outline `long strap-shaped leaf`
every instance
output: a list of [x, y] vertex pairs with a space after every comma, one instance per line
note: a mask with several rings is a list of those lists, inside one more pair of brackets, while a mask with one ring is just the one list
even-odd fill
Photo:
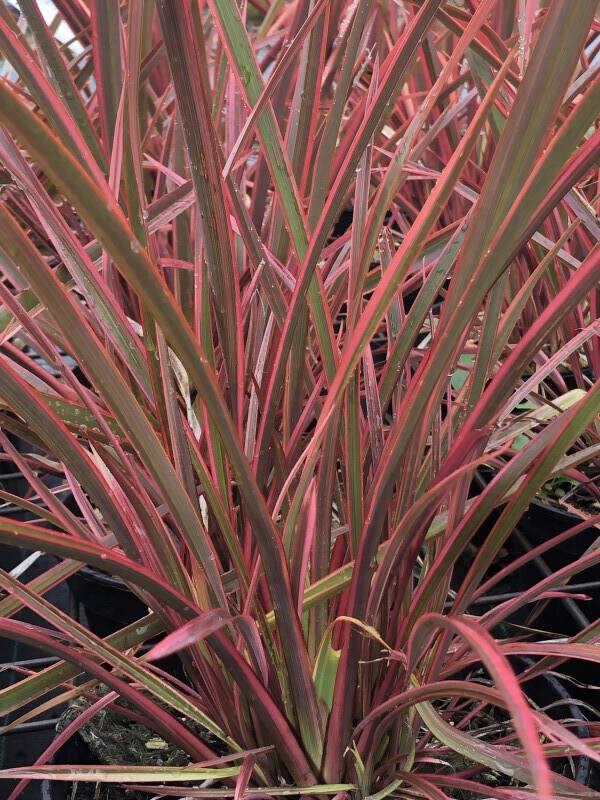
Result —
[[156, 675], [145, 665], [106, 642], [45, 600], [0, 569], [0, 586], [17, 598], [41, 618], [47, 621], [67, 637], [79, 644], [86, 653], [93, 654], [96, 660], [109, 664], [116, 671], [139, 684], [156, 699], [165, 703], [177, 711], [195, 720], [205, 726], [216, 736], [235, 750], [240, 750], [239, 746], [186, 696], [180, 691]]
[[62, 140], [73, 148], [73, 152], [79, 154], [83, 162], [87, 164], [90, 171], [99, 181], [103, 181], [104, 177], [96, 161], [92, 156], [84, 139], [73, 119], [65, 110], [60, 99], [39, 66], [26, 48], [25, 44], [19, 40], [4, 19], [0, 18], [0, 50], [15, 68], [49, 121], [60, 135]]
[[422, 658], [424, 645], [428, 642], [431, 629], [439, 627], [458, 635], [465, 640], [485, 665], [503, 696], [510, 710], [512, 721], [523, 745], [529, 766], [529, 770], [541, 800], [552, 800], [551, 779], [550, 769], [541, 749], [537, 728], [533, 715], [510, 664], [488, 632], [476, 626], [473, 621], [461, 617], [449, 619], [440, 614], [425, 614], [416, 625], [409, 644], [409, 665], [406, 670], [410, 674], [414, 673], [418, 660]]
[[183, 724], [140, 691], [90, 658], [83, 650], [67, 646], [44, 629], [3, 618], [0, 622], [0, 637], [12, 639], [29, 644], [55, 654], [75, 664], [113, 689], [141, 709], [152, 723], [156, 731], [168, 740], [175, 741], [187, 752], [198, 759], [210, 758], [212, 753], [201, 740], [190, 732]]
[[26, 193], [49, 237], [75, 280], [100, 314], [108, 334], [119, 349], [121, 355], [143, 387], [149, 387], [147, 364], [139, 342], [127, 320], [105, 284], [93, 266], [85, 249], [69, 228], [37, 176], [28, 164], [11, 138], [4, 132], [0, 132], [0, 158], [22, 190]]
[[[49, 692], [70, 681], [81, 673], [81, 669], [69, 662], [59, 661], [45, 668], [26, 677], [0, 691], [0, 712], [4, 715], [21, 708]], [[128, 650], [152, 638], [163, 631], [163, 625], [157, 616], [152, 613], [107, 637], [106, 641], [112, 646], [120, 650]], [[15, 604], [20, 603], [15, 597], [8, 597], [4, 602], [11, 601]]]
[[[385, 311], [399, 282], [421, 250], [423, 237], [427, 235], [436, 220], [471, 152], [503, 81], [511, 59], [509, 58], [495, 80], [459, 145], [445, 169], [442, 178], [431, 193], [389, 267], [383, 275], [343, 354], [339, 369], [311, 442], [309, 456], [303, 470], [296, 496], [301, 496], [303, 488], [311, 473], [313, 461], [317, 458], [320, 437], [326, 432], [329, 417], [340, 398], [364, 349], [367, 345], [381, 316]], [[360, 558], [364, 564], [369, 564], [376, 548], [376, 538], [371, 538], [363, 531], [361, 541]], [[361, 609], [359, 616], [364, 612], [369, 581], [359, 579], [360, 570], [354, 580]], [[394, 479], [396, 472], [384, 469], [389, 456], [380, 462], [379, 473]], [[380, 514], [386, 514], [386, 508], [382, 505], [377, 509]], [[408, 328], [405, 332], [409, 337], [412, 333]], [[338, 708], [342, 710], [346, 704], [342, 703]], [[367, 517], [367, 524], [373, 521]], [[294, 505], [298, 502], [295, 496]]]
[[[441, 716], [430, 701], [418, 703], [417, 709], [426, 728], [441, 742], [453, 751], [479, 764], [484, 764], [496, 771], [528, 784], [534, 781], [534, 773], [520, 753], [514, 753], [511, 749], [483, 741], [480, 737], [465, 732], [452, 725]], [[553, 800], [569, 800], [574, 797], [596, 797], [596, 792], [589, 790], [572, 780], [554, 772], [550, 772], [550, 794], [542, 795]], [[532, 797], [529, 789], [520, 796], [515, 789], [511, 788], [510, 796]], [[488, 787], [480, 784], [481, 794], [488, 794]], [[465, 781], [459, 784], [463, 789], [470, 784]], [[536, 792], [535, 797], [543, 796]]]
[[[188, 619], [192, 619], [202, 615], [202, 610], [171, 586], [158, 578], [152, 572], [107, 548], [88, 542], [80, 542], [71, 537], [32, 525], [0, 518], [0, 542], [15, 544], [61, 556], [74, 557], [79, 561], [93, 565], [144, 589]], [[207, 642], [223, 662], [248, 699], [252, 701], [255, 710], [259, 715], [266, 734], [277, 747], [281, 757], [300, 786], [309, 786], [315, 782], [314, 773], [287, 720], [261, 682], [228, 638], [217, 630], [207, 638]], [[70, 660], [68, 653], [61, 651], [60, 655]], [[84, 670], [89, 671], [87, 666], [81, 665]]]
[[187, 766], [183, 767], [135, 766], [88, 766], [82, 765], [77, 767], [67, 766], [55, 767], [44, 765], [24, 768], [9, 768], [0, 772], [0, 778], [11, 779], [18, 778], [38, 779], [45, 778], [58, 781], [102, 783], [129, 783], [136, 780], [141, 783], [164, 780], [172, 782], [205, 781], [219, 781], [223, 779], [237, 776], [241, 767], [209, 767]]
[[[445, 304], [444, 318], [428, 356], [421, 365], [418, 379], [412, 382], [397, 423], [391, 432], [387, 445], [392, 465], [398, 463], [413, 431], [422, 420], [420, 403], [415, 403], [417, 385], [421, 392], [434, 393], [441, 391], [438, 384], [446, 379], [443, 374], [459, 348], [465, 326], [506, 263], [504, 258], [497, 271], [492, 266], [496, 241], [494, 233], [499, 227], [508, 239], [497, 242], [501, 249], [508, 243], [508, 255], [512, 254], [515, 241], [510, 242], [513, 233], [521, 231], [528, 224], [529, 196], [534, 207], [550, 187], [562, 164], [584, 135], [596, 112], [592, 99], [598, 95], [587, 96], [569, 118], [537, 163], [535, 159], [543, 145], [550, 118], [555, 114], [570, 79], [593, 16], [593, 9], [583, 4], [582, 14], [577, 17], [577, 29], [566, 21], [570, 16], [568, 7], [562, 3], [553, 3], [498, 145], [495, 158], [512, 169], [511, 155], [521, 163], [521, 172], [511, 181], [512, 193], [508, 195], [507, 178], [503, 170], [491, 169], [478, 203], [454, 273], [451, 290]], [[383, 494], [389, 491], [390, 484], [384, 480], [373, 495], [373, 507], [380, 505]], [[496, 213], [496, 197], [501, 185], [502, 215]], [[534, 172], [523, 190], [518, 175]], [[475, 419], [482, 421], [472, 414], [467, 428], [472, 436]], [[556, 59], [554, 55], [558, 47], [565, 58]], [[507, 218], [513, 222], [513, 228], [505, 228]], [[502, 402], [501, 396], [496, 394], [497, 402]], [[460, 436], [462, 446], [466, 433]], [[458, 440], [453, 449], [458, 452]]]
[[58, 47], [57, 43], [42, 14], [37, 0], [21, 0], [20, 6], [35, 37], [38, 47], [42, 53], [51, 78], [55, 81], [61, 96], [71, 115], [79, 127], [81, 133], [102, 170], [106, 170], [106, 163], [95, 131], [78, 89], [67, 67]]
[[202, 25], [199, 15], [194, 16], [190, 0], [159, 0], [157, 6], [186, 140], [192, 175], [204, 238], [206, 257], [214, 298], [215, 318], [223, 348], [228, 377], [231, 389], [231, 408], [238, 417], [244, 357], [241, 336], [242, 329], [240, 301], [224, 194], [224, 183], [221, 178], [221, 153], [212, 119], [206, 58], [201, 30], [194, 30], [194, 24]]
[[[100, 387], [122, 428], [143, 458], [161, 488], [173, 514], [179, 523], [187, 544], [203, 566], [215, 597], [226, 608], [226, 602], [214, 553], [203, 531], [200, 519], [159, 442], [156, 434], [125, 382], [78, 311], [74, 301], [6, 209], [0, 206], [0, 218], [4, 233], [0, 246], [0, 252], [18, 267], [38, 296], [44, 297], [47, 306], [85, 372], [93, 378], [96, 386]], [[165, 560], [164, 564], [177, 586], [190, 588], [175, 550], [167, 537], [155, 537], [155, 543]]]
[[[257, 125], [265, 155], [298, 259], [302, 263], [309, 246], [309, 239], [293, 170], [289, 161], [272, 105], [268, 102], [258, 118]], [[253, 107], [259, 102], [264, 90], [264, 83], [251, 45], [236, 4], [230, 3], [226, 0], [211, 0], [210, 5], [226, 46], [228, 55], [249, 105]], [[327, 373], [331, 379], [335, 371], [336, 360], [331, 328], [317, 282], [312, 279], [307, 286], [318, 339]]]
[[[505, 126], [496, 156], [502, 163], [510, 164], [510, 153], [514, 155], [525, 172], [537, 155], [550, 119], [555, 114], [571, 76], [594, 13], [591, 7], [579, 16], [576, 25], [565, 27], [569, 13], [565, 4], [555, 2], [550, 10], [511, 114], [513, 121]], [[351, 616], [361, 616], [364, 610], [368, 580], [363, 571], [371, 560], [387, 511], [387, 502], [396, 478], [396, 469], [408, 442], [422, 420], [422, 398], [435, 390], [447, 369], [449, 358], [437, 351], [457, 346], [464, 327], [464, 319], [453, 337], [436, 337], [432, 350], [413, 381], [398, 413], [395, 428], [390, 434], [369, 501], [370, 505], [363, 540], [366, 544], [361, 555], [365, 557], [363, 570], [358, 570], [353, 585]], [[356, 671], [357, 637], [350, 633], [348, 647], [343, 651], [336, 683], [335, 723], [341, 726], [331, 740], [339, 747], [338, 739], [347, 729], [348, 696], [352, 692]], [[502, 172], [493, 172], [494, 181], [486, 181], [484, 202], [491, 207], [487, 224], [502, 222], [493, 206], [497, 182], [504, 180]], [[343, 357], [338, 376], [351, 375], [344, 369], [356, 363], [362, 350], [359, 336]], [[332, 752], [325, 774], [328, 779], [338, 774], [340, 754]], [[480, 255], [490, 237], [485, 225], [481, 232]], [[369, 304], [373, 309], [382, 298], [377, 290]], [[378, 320], [389, 304], [390, 296], [375, 316]], [[361, 323], [369, 325], [369, 305]], [[504, 204], [510, 202], [504, 186], [502, 194]], [[559, 46], [563, 55], [560, 60], [553, 56]], [[542, 83], [546, 88], [541, 102], [539, 96]], [[531, 138], [525, 145], [520, 138], [527, 137], [531, 129]], [[513, 180], [513, 199], [519, 192]], [[329, 399], [322, 418], [326, 422]], [[522, 135], [517, 139], [511, 138], [517, 131]], [[474, 233], [470, 238], [470, 246], [474, 247]], [[463, 253], [468, 250], [464, 244]], [[386, 275], [392, 272], [391, 266]]]
[[[340, 206], [352, 179], [361, 156], [370, 139], [381, 128], [401, 85], [401, 80], [432, 20], [441, 0], [426, 0], [418, 14], [413, 19], [395, 45], [382, 67], [382, 77], [369, 111], [359, 128], [332, 186], [314, 231], [296, 283], [279, 343], [266, 395], [267, 399], [266, 408], [262, 417], [257, 447], [260, 454], [265, 454], [265, 446], [269, 443], [277, 407], [278, 387], [282, 385], [284, 372], [296, 328], [304, 307], [306, 293], [312, 281], [321, 252], [331, 228], [340, 210]], [[337, 383], [339, 368], [333, 385]]]
[[[27, 148], [37, 163], [65, 194], [76, 208], [161, 326], [169, 343], [184, 365], [218, 430], [232, 465], [244, 502], [244, 510], [251, 523], [268, 579], [296, 708], [302, 721], [303, 737], [308, 750], [316, 755], [320, 749], [319, 715], [304, 639], [293, 600], [281, 541], [275, 529], [263, 497], [257, 486], [227, 408], [221, 395], [215, 377], [188, 324], [166, 287], [157, 274], [147, 254], [139, 244], [118, 207], [111, 203], [111, 214], [105, 212], [110, 201], [53, 134], [23, 103], [5, 81], [0, 81], [0, 119]], [[183, 491], [182, 505], [176, 511], [179, 519], [181, 509], [188, 507], [189, 499]], [[172, 470], [170, 462], [165, 478], [169, 481]], [[105, 377], [101, 376], [97, 385], [103, 385]], [[177, 481], [177, 496], [182, 485]], [[180, 502], [170, 498], [176, 507]]]
[[106, 153], [111, 153], [121, 91], [122, 72], [121, 67], [121, 17], [119, 0], [91, 0], [90, 7], [92, 27], [92, 51], [96, 89], [96, 93], [103, 143]]

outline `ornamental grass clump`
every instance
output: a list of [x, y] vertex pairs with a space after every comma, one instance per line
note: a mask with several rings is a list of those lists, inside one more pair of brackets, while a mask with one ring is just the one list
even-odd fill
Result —
[[[578, 758], [598, 760], [597, 725], [579, 726], [531, 700], [531, 684], [575, 659], [596, 670], [600, 626], [593, 618], [563, 638], [514, 620], [565, 598], [570, 580], [599, 563], [600, 550], [590, 549], [499, 603], [481, 602], [540, 552], [506, 563], [506, 548], [519, 521], [541, 489], [558, 476], [597, 469], [600, 435], [599, 330], [598, 130], [600, 25], [593, 0], [389, 0], [84, 0], [20, 0], [19, 11], [0, 1], [0, 198], [0, 446], [28, 485], [23, 493], [0, 490], [1, 501], [28, 514], [0, 516], [0, 543], [56, 557], [40, 576], [0, 571], [0, 636], [30, 644], [59, 660], [40, 672], [22, 672], [0, 695], [0, 713], [13, 712], [9, 728], [80, 696], [88, 704], [28, 766], [3, 769], [0, 778], [20, 779], [11, 800], [33, 779], [118, 782], [153, 796], [271, 796], [299, 794], [384, 798], [560, 798], [598, 795], [572, 780]], [[188, 756], [191, 766], [63, 765], [50, 763], [62, 744], [106, 708], [135, 718]], [[142, 619], [103, 639], [45, 597], [86, 566], [114, 575], [148, 607]], [[175, 653], [181, 658], [181, 674], [160, 666]], [[569, 390], [561, 375], [567, 366], [581, 379]], [[35, 613], [38, 625], [20, 621], [21, 609]]]

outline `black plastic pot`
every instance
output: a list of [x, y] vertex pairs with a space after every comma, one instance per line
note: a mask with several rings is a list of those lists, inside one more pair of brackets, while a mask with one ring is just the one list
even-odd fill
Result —
[[[2, 768], [11, 768], [31, 766], [39, 755], [45, 751], [51, 744], [55, 736], [54, 723], [46, 727], [40, 728], [34, 727], [25, 731], [14, 731], [1, 736]], [[25, 789], [21, 796], [21, 800], [48, 800], [52, 796], [42, 784], [48, 782], [32, 781]], [[19, 782], [15, 780], [1, 780], [0, 785], [0, 797], [7, 798]]]
[[[545, 712], [553, 719], [567, 718], [571, 720], [579, 720], [579, 724], [573, 726], [570, 731], [580, 738], [589, 737], [589, 730], [585, 716], [580, 707], [574, 702], [565, 684], [553, 675], [544, 675], [523, 684], [523, 690], [527, 696], [541, 707], [554, 705]], [[568, 759], [553, 759], [552, 768], [557, 772], [561, 772], [584, 786], [597, 788], [598, 775], [595, 764], [586, 756], [579, 756], [573, 760], [574, 769], [571, 773]]]
[[[523, 690], [532, 701], [542, 708], [547, 707], [546, 713], [552, 718], [558, 721], [565, 718], [580, 721], [570, 729], [573, 733], [581, 739], [590, 735], [586, 717], [580, 706], [573, 699], [565, 683], [553, 674], [545, 674], [522, 684]], [[567, 775], [583, 786], [596, 788], [598, 777], [596, 766], [588, 756], [579, 756], [573, 760], [573, 768], [571, 772], [569, 763], [567, 759], [553, 759], [553, 769]], [[533, 660], [520, 656], [517, 660], [523, 667], [533, 664]]]
[[[0, 768], [30, 765], [53, 742], [56, 717], [60, 715], [60, 709], [53, 709], [45, 715], [21, 726], [0, 737]], [[19, 663], [25, 668], [40, 669], [47, 665], [48, 653], [20, 642], [0, 638], [0, 663], [12, 664]], [[27, 496], [28, 482], [13, 462], [2, 460], [0, 464], [0, 486], [3, 490], [19, 497]], [[10, 572], [32, 554], [30, 550], [8, 545], [0, 545], [0, 567]], [[57, 562], [52, 556], [41, 555], [31, 563], [23, 574], [23, 580], [28, 581], [45, 572]], [[47, 592], [46, 597], [54, 606], [66, 612], [70, 611], [70, 596], [66, 585], [62, 584]], [[34, 515], [18, 506], [0, 501], [0, 516], [21, 522], [32, 521]], [[18, 679], [17, 673], [9, 668], [0, 671], [0, 688], [8, 687]], [[20, 621], [37, 625], [45, 625], [38, 616], [25, 609], [13, 617]], [[18, 437], [8, 433], [13, 445], [18, 452], [31, 453], [36, 449]], [[32, 782], [22, 796], [23, 800], [37, 800], [40, 796], [40, 782]], [[46, 475], [42, 478], [47, 486], [54, 487], [60, 485], [61, 479], [55, 475]], [[7, 796], [15, 784], [3, 780], [0, 786], [0, 796]], [[15, 713], [0, 717], [0, 725], [5, 725], [15, 717]]]
[[122, 581], [92, 567], [84, 567], [68, 579], [69, 587], [83, 614], [90, 630], [99, 636], [104, 637], [141, 618], [147, 613], [147, 608], [129, 589]]
[[[80, 571], [68, 579], [68, 586], [74, 598], [80, 605], [91, 630], [98, 635], [103, 637], [138, 619], [146, 613], [146, 608], [120, 580], [91, 567], [83, 567]], [[27, 488], [27, 482], [12, 463], [0, 461], [0, 487], [14, 494], [22, 496]], [[4, 569], [10, 570], [19, 563], [28, 554], [19, 548], [0, 544], [0, 563]], [[32, 519], [32, 515], [18, 506], [0, 506], [0, 515], [25, 522]], [[62, 501], [68, 505], [72, 500], [72, 495], [68, 492]]]
[[[526, 536], [533, 547], [537, 546], [547, 540], [577, 525], [583, 521], [583, 517], [570, 512], [555, 505], [541, 501], [534, 501], [519, 523], [519, 528]], [[567, 540], [543, 555], [551, 564], [553, 556], [557, 556], [557, 566], [565, 566], [562, 562], [566, 559], [572, 560], [582, 555], [600, 536], [600, 531], [591, 527], [576, 536]], [[578, 575], [577, 581], [583, 581], [584, 572]]]
[[[5, 768], [30, 765], [50, 744], [54, 737], [54, 722], [45, 716], [0, 737], [0, 768]], [[0, 663], [13, 664], [21, 662], [24, 668], [42, 669], [47, 655], [38, 649], [16, 641], [0, 637]], [[30, 555], [30, 551], [9, 545], [0, 545], [0, 566], [5, 570], [10, 571], [20, 564]], [[28, 568], [24, 575], [24, 580], [30, 580], [46, 571], [55, 564], [55, 558], [41, 554]], [[46, 594], [47, 599], [63, 611], [69, 611], [69, 594], [65, 584], [56, 587]], [[31, 520], [32, 514], [16, 506], [4, 505], [0, 510], [0, 516], [23, 522]], [[1, 478], [9, 480], [13, 484], [5, 488], [12, 493], [20, 494], [18, 482], [26, 483], [20, 474], [8, 475], [6, 470]], [[39, 781], [30, 784], [22, 795], [22, 800], [37, 800], [41, 797]], [[0, 670], [0, 688], [9, 687], [17, 678], [17, 674], [11, 669]], [[39, 618], [28, 610], [23, 610], [13, 617], [18, 620], [37, 625], [43, 625]], [[0, 796], [7, 796], [17, 782], [2, 781], [0, 785]], [[0, 717], [0, 725], [5, 725], [14, 718], [14, 714]], [[57, 709], [52, 709], [47, 716], [53, 719], [57, 714]]]
[[[125, 585], [122, 581], [94, 568], [86, 566], [69, 578], [67, 582], [72, 595], [83, 611], [90, 630], [103, 637], [138, 619], [147, 613], [146, 607]], [[0, 486], [11, 493], [21, 496], [28, 485], [22, 475], [9, 462], [0, 462]], [[9, 545], [0, 545], [0, 564], [4, 570], [11, 570], [28, 555], [28, 551]], [[24, 522], [32, 520], [32, 514], [14, 505], [0, 506], [0, 517], [4, 516]], [[63, 498], [63, 502], [68, 503], [71, 496]], [[48, 567], [48, 557], [43, 562]]]
[[[582, 601], [566, 600], [550, 601], [538, 618], [539, 627], [567, 635], [573, 635], [590, 621], [600, 618], [600, 581], [597, 567], [593, 567], [577, 574], [569, 583], [583, 586], [581, 592], [590, 598]], [[505, 545], [511, 557], [517, 557], [581, 523], [583, 518], [550, 504], [536, 501], [530, 507]], [[586, 552], [600, 536], [600, 531], [591, 527], [545, 552], [540, 559], [531, 561], [513, 576], [515, 591], [526, 589], [543, 578], [547, 574], [551, 574], [572, 563]]]
[[[505, 563], [513, 561], [562, 533], [582, 523], [585, 518], [548, 502], [535, 500], [531, 504], [503, 546]], [[493, 593], [524, 591], [548, 575], [572, 563], [583, 555], [600, 537], [600, 531], [592, 526], [543, 553], [542, 556], [528, 562], [525, 566], [511, 574], [509, 581], [494, 587]], [[550, 608], [572, 608], [568, 615], [571, 621], [565, 628], [557, 628], [556, 623], [561, 620], [555, 616], [548, 618], [549, 625], [548, 630], [571, 635], [585, 626], [585, 616], [591, 620], [600, 618], [600, 576], [596, 566], [579, 573], [571, 580], [571, 584], [589, 584], [582, 592], [590, 598], [578, 604], [582, 613], [573, 613], [573, 604], [578, 601], [550, 601]], [[501, 509], [496, 509], [490, 515], [473, 539], [474, 548], [478, 548], [488, 535], [501, 513]], [[472, 489], [480, 492], [491, 478], [492, 472], [482, 470], [476, 476]], [[455, 578], [459, 584], [470, 565], [468, 558], [458, 563]], [[503, 566], [503, 562], [494, 565], [494, 571]], [[580, 626], [573, 629], [573, 620]]]
[[[589, 624], [600, 617], [600, 576], [597, 566], [577, 574], [569, 583], [581, 587], [581, 594], [587, 595], [587, 600], [565, 599], [554, 599], [538, 605], [531, 624], [538, 629], [573, 637]], [[528, 547], [536, 547], [549, 539], [579, 524], [582, 520], [579, 516], [547, 503], [534, 502], [521, 521], [515, 536], [511, 537], [510, 547], [515, 556], [521, 555]], [[542, 579], [545, 571], [552, 573], [566, 566], [583, 555], [599, 536], [599, 530], [590, 528], [543, 554], [543, 564], [532, 562], [514, 575], [514, 591], [522, 590]], [[576, 659], [571, 659], [559, 667], [558, 671], [575, 682], [570, 688], [573, 697], [586, 704], [588, 719], [600, 720], [600, 691], [588, 687], [599, 685], [591, 663]]]
[[[511, 615], [507, 622], [514, 626], [524, 626], [541, 631], [540, 638], [550, 635], [574, 636], [594, 620], [600, 618], [600, 574], [596, 567], [576, 575], [567, 585], [582, 586], [577, 592], [585, 595], [590, 599], [578, 600], [569, 596], [569, 589], [565, 590], [562, 597], [526, 605]], [[484, 613], [510, 597], [519, 595], [549, 575], [570, 564], [583, 555], [599, 536], [598, 529], [589, 528], [547, 551], [539, 558], [531, 560], [492, 588], [488, 596], [479, 598], [471, 610], [477, 614]], [[543, 501], [533, 501], [505, 543], [494, 564], [485, 577], [489, 578], [527, 552], [582, 522], [582, 518], [559, 507]], [[592, 664], [581, 660], [571, 659], [558, 666], [557, 671], [565, 677], [564, 685], [575, 702], [582, 703], [588, 720], [596, 722], [600, 720], [600, 691], [589, 687], [599, 685]], [[453, 588], [458, 589], [470, 567], [474, 556], [500, 515], [502, 509], [496, 509], [491, 513], [472, 541], [472, 549], [457, 562], [453, 578]], [[491, 473], [482, 471], [476, 478], [472, 487], [472, 493], [482, 490], [491, 477]], [[513, 626], [506, 636], [520, 632]]]
[[[9, 461], [0, 460], [0, 489], [18, 496], [23, 496], [27, 489], [27, 482], [15, 464]], [[8, 545], [0, 544], [0, 564], [2, 568], [8, 571], [12, 569], [22, 560], [21, 549]], [[28, 521], [32, 516], [16, 506], [0, 501], [0, 517], [15, 519], [21, 521]], [[14, 437], [10, 437], [15, 445]]]

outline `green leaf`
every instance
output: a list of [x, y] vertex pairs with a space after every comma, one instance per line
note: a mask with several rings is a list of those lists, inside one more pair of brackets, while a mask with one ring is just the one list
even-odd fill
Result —
[[228, 767], [205, 767], [187, 766], [183, 768], [177, 767], [108, 766], [45, 766], [30, 767], [19, 767], [0, 770], [0, 779], [47, 779], [59, 781], [103, 783], [119, 783], [128, 782], [151, 783], [157, 781], [182, 782], [225, 779], [238, 776], [240, 768], [236, 766]]
[[340, 651], [333, 649], [331, 645], [333, 632], [332, 628], [328, 627], [321, 641], [317, 654], [313, 671], [313, 679], [318, 697], [323, 703], [328, 713], [331, 709], [336, 675], [340, 657]]

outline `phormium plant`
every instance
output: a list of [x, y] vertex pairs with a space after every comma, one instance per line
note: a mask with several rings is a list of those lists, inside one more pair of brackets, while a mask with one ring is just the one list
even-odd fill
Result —
[[[501, 602], [481, 601], [556, 540], [506, 564], [505, 547], [531, 500], [558, 475], [594, 476], [600, 454], [599, 314], [598, 133], [600, 28], [594, 0], [58, 0], [1, 0], [0, 163], [0, 413], [2, 456], [27, 480], [26, 492], [0, 491], [1, 501], [30, 515], [0, 517], [0, 543], [56, 556], [54, 566], [36, 578], [0, 571], [0, 633], [59, 658], [42, 671], [23, 672], [0, 695], [0, 713], [17, 712], [8, 728], [80, 695], [87, 706], [27, 768], [4, 769], [0, 778], [21, 779], [11, 799], [33, 778], [119, 783], [154, 796], [208, 797], [294, 794], [438, 799], [450, 797], [551, 798], [598, 796], [568, 774], [572, 756], [598, 760], [597, 727], [590, 721], [587, 735], [531, 699], [531, 683], [576, 658], [596, 670], [600, 625], [594, 620], [567, 637], [519, 624], [520, 615], [564, 599], [569, 583], [600, 560], [594, 548]], [[51, 764], [60, 746], [107, 707], [134, 718], [189, 755], [188, 766]], [[89, 564], [119, 579], [148, 606], [145, 618], [103, 639], [45, 599], [45, 594]], [[176, 652], [184, 671], [170, 671], [155, 662]], [[19, 620], [23, 607], [38, 616], [39, 626]]]

